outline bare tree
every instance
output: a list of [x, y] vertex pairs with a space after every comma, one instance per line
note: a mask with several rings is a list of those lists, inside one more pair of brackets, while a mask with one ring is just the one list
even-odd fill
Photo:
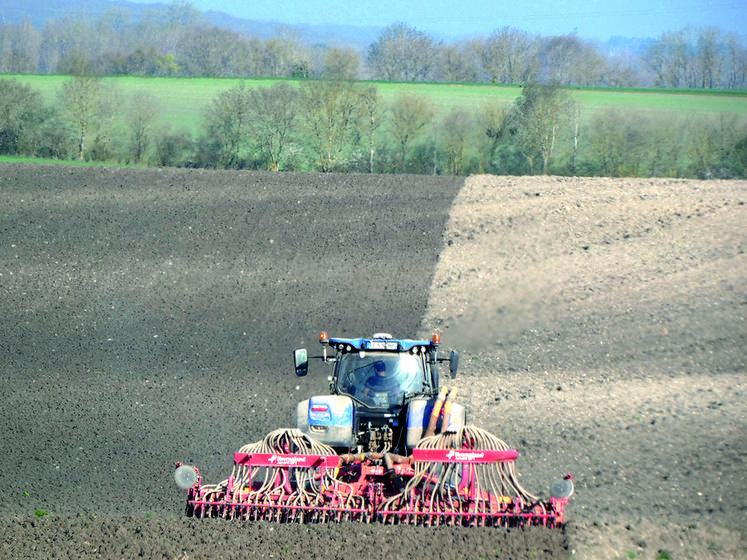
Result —
[[474, 51], [470, 43], [461, 43], [463, 44], [443, 45], [439, 45], [436, 49], [436, 61], [435, 65], [434, 76], [438, 81], [449, 82], [477, 82], [481, 80], [479, 69], [479, 64], [475, 61]]
[[158, 101], [152, 94], [146, 91], [136, 91], [131, 95], [127, 121], [127, 125], [130, 131], [131, 147], [131, 151], [133, 159], [136, 163], [142, 162], [145, 155], [151, 142], [151, 134], [159, 112]]
[[369, 159], [369, 173], [373, 173], [374, 167], [375, 141], [376, 133], [382, 122], [384, 111], [382, 98], [378, 91], [377, 87], [372, 85], [364, 88], [361, 93], [361, 110], [366, 124], [365, 128], [367, 132], [368, 139]]
[[606, 62], [596, 47], [585, 42], [575, 35], [566, 35], [543, 39], [540, 55], [542, 67], [542, 82], [563, 86], [588, 86], [600, 84], [606, 71]]
[[122, 115], [120, 109], [123, 104], [120, 92], [114, 83], [102, 83], [100, 99], [97, 112], [94, 121], [92, 141], [90, 145], [89, 156], [92, 161], [111, 161], [120, 156], [125, 148], [124, 143], [124, 137], [122, 133]]
[[621, 56], [622, 57], [614, 57], [607, 62], [607, 69], [601, 85], [612, 87], [632, 87], [640, 83], [637, 73], [634, 67], [637, 63], [637, 58]]
[[33, 26], [30, 21], [25, 20], [17, 25], [0, 24], [0, 73], [30, 73], [38, 71], [41, 48], [42, 36]]
[[610, 70], [610, 65], [607, 59], [594, 44], [584, 43], [582, 49], [578, 62], [578, 68], [575, 77], [575, 81], [576, 85], [586, 87], [606, 85], [605, 82]]
[[264, 46], [262, 41], [256, 36], [252, 36], [247, 38], [235, 47], [235, 55], [237, 59], [241, 61], [240, 71], [240, 75], [249, 76], [264, 76]]
[[679, 31], [665, 33], [647, 48], [642, 57], [644, 64], [655, 74], [655, 86], [677, 88], [685, 87], [698, 88], [715, 88], [719, 87], [734, 88], [743, 87], [747, 70], [747, 53], [740, 38], [733, 34], [724, 35], [718, 29], [712, 28], [697, 29], [686, 28]]
[[163, 25], [177, 27], [175, 26], [186, 27], [205, 24], [205, 18], [201, 12], [195, 8], [192, 2], [185, 0], [171, 0], [166, 6], [163, 15]]
[[447, 173], [454, 176], [458, 176], [464, 174], [465, 164], [465, 152], [468, 144], [469, 136], [474, 128], [473, 115], [462, 109], [452, 109], [442, 123], [440, 136], [444, 145], [446, 157], [446, 167]]
[[249, 91], [243, 82], [238, 85], [222, 92], [208, 105], [204, 116], [207, 135], [219, 144], [220, 164], [227, 168], [240, 166], [242, 153], [245, 149], [250, 139], [251, 123], [250, 98]]
[[587, 149], [589, 160], [595, 174], [612, 177], [640, 175], [644, 167], [643, 154], [649, 147], [647, 143], [646, 132], [649, 127], [645, 116], [637, 113], [622, 112], [617, 109], [608, 109], [595, 114], [585, 142]]
[[269, 87], [260, 87], [249, 91], [250, 124], [251, 134], [263, 157], [269, 161], [269, 169], [276, 171], [281, 168], [285, 151], [294, 133], [299, 105], [299, 90], [285, 82], [279, 82]]
[[435, 49], [435, 42], [425, 34], [403, 23], [396, 23], [384, 29], [375, 43], [370, 47], [368, 55], [368, 62], [373, 78], [391, 81], [425, 81], [430, 79], [434, 67]]
[[740, 141], [744, 136], [745, 120], [736, 120], [732, 116], [722, 115], [697, 115], [687, 120], [687, 141], [682, 143], [687, 145], [688, 176], [692, 176], [702, 179], [722, 179], [731, 178], [736, 175], [734, 171], [736, 149]]
[[566, 90], [556, 86], [530, 84], [523, 88], [521, 96], [515, 101], [510, 118], [510, 130], [517, 145], [528, 161], [533, 172], [535, 165], [535, 157], [539, 156], [542, 160], [541, 171], [547, 174], [550, 161], [554, 154], [559, 136], [564, 129], [570, 125], [574, 104]]
[[360, 56], [351, 48], [347, 47], [345, 48], [331, 48], [326, 51], [324, 55], [323, 66], [323, 78], [331, 80], [353, 80], [358, 78], [358, 73], [360, 62]]
[[234, 76], [240, 74], [243, 66], [243, 61], [237, 57], [237, 53], [242, 52], [235, 47], [246, 43], [247, 39], [234, 32], [216, 27], [202, 27], [193, 29], [192, 33], [187, 33], [180, 44], [180, 52], [185, 64], [186, 72], [192, 75], [216, 77], [217, 76]]
[[101, 23], [109, 27], [115, 32], [120, 33], [128, 27], [132, 22], [132, 18], [130, 12], [126, 9], [113, 5], [106, 10], [101, 19]]
[[729, 34], [726, 39], [725, 58], [724, 65], [725, 83], [725, 87], [730, 88], [735, 88], [744, 87], [747, 82], [747, 51], [742, 44], [739, 37], [735, 34]]
[[655, 85], [659, 87], [669, 87], [676, 88], [688, 86], [688, 75], [691, 67], [691, 63], [684, 31], [664, 33], [659, 39], [647, 48], [643, 56], [645, 64], [655, 73]]
[[325, 172], [334, 170], [340, 163], [341, 156], [350, 145], [352, 139], [357, 132], [357, 122], [359, 114], [360, 98], [358, 87], [354, 82], [342, 80], [311, 80], [301, 83], [301, 105], [303, 125], [310, 136], [317, 159], [318, 168]]
[[434, 118], [434, 110], [427, 99], [416, 94], [402, 93], [395, 98], [391, 106], [391, 134], [399, 145], [400, 157], [400, 172], [406, 172], [406, 166], [408, 149], [411, 143]]
[[309, 52], [303, 45], [302, 39], [298, 33], [289, 28], [282, 28], [279, 36], [264, 40], [264, 70], [263, 75], [273, 77], [287, 77], [306, 78], [311, 75], [311, 57]]
[[102, 97], [103, 87], [100, 79], [91, 75], [79, 75], [64, 83], [60, 95], [60, 105], [74, 129], [77, 147], [77, 159], [83, 162], [88, 147], [87, 143], [91, 129], [102, 109]]
[[509, 109], [502, 103], [495, 100], [490, 100], [481, 107], [478, 114], [478, 125], [489, 140], [489, 151], [487, 159], [491, 161], [503, 134]]
[[704, 88], [714, 88], [719, 87], [721, 79], [720, 75], [721, 67], [719, 53], [719, 31], [713, 28], [709, 28], [702, 31], [697, 39], [697, 54], [696, 71], [699, 76], [699, 87]]
[[479, 50], [482, 67], [487, 81], [495, 83], [514, 84], [521, 84], [531, 81], [536, 81], [538, 72], [538, 39], [530, 36], [528, 33], [508, 27], [504, 27], [494, 31], [481, 45], [475, 46]]

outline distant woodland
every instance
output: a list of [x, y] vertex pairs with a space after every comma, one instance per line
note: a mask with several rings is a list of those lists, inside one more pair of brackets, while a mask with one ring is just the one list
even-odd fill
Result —
[[95, 21], [67, 18], [48, 20], [41, 28], [28, 21], [0, 24], [0, 73], [72, 74], [86, 72], [103, 75], [234, 77], [327, 78], [515, 84], [546, 83], [563, 86], [694, 88], [747, 88], [747, 35], [728, 34], [714, 28], [688, 29], [667, 33], [635, 49], [623, 48], [604, 53], [596, 46], [575, 35], [543, 37], [512, 28], [497, 28], [488, 35], [450, 44], [443, 43], [404, 23], [395, 23], [382, 30], [377, 39], [362, 52], [351, 47], [307, 43], [295, 28], [285, 27], [274, 37], [261, 39], [255, 34], [232, 30], [212, 24], [188, 2], [177, 1], [157, 9], [147, 9], [135, 18], [124, 8], [111, 8]]
[[[496, 29], [489, 36], [452, 44], [441, 43], [402, 22], [386, 27], [364, 53], [345, 46], [308, 45], [292, 30], [264, 39], [211, 24], [187, 2], [175, 2], [133, 21], [125, 10], [111, 9], [96, 21], [52, 19], [38, 29], [28, 21], [0, 25], [0, 74], [52, 74], [69, 76], [51, 104], [29, 85], [13, 77], [0, 78], [0, 155], [136, 165], [349, 172], [466, 175], [474, 173], [721, 178], [745, 177], [747, 162], [747, 125], [744, 115], [678, 113], [675, 106], [657, 115], [615, 105], [583, 119], [572, 93], [573, 87], [655, 87], [703, 91], [719, 89], [719, 95], [743, 95], [747, 77], [746, 38], [712, 29], [687, 29], [654, 39], [635, 56], [607, 54], [576, 36], [539, 37], [511, 28]], [[159, 124], [159, 108], [170, 101], [130, 87], [118, 89], [111, 76], [241, 78], [248, 80], [226, 89], [200, 107], [200, 131], [196, 134]], [[494, 102], [436, 113], [430, 99], [406, 88], [385, 103], [376, 84], [430, 82], [522, 85], [521, 93], [510, 106]], [[262, 84], [261, 77], [280, 79]]]

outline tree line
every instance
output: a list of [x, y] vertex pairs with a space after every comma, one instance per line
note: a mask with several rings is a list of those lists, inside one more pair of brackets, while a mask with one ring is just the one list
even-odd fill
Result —
[[311, 78], [332, 79], [490, 83], [513, 84], [535, 83], [568, 86], [702, 88], [747, 88], [747, 46], [744, 36], [712, 28], [675, 30], [650, 41], [640, 53], [602, 53], [597, 46], [574, 35], [543, 37], [508, 27], [496, 29], [488, 35], [448, 44], [402, 22], [384, 28], [378, 37], [363, 53], [346, 46], [308, 45], [297, 31], [287, 26], [275, 37], [265, 39], [212, 25], [188, 2], [180, 0], [151, 11], [135, 22], [126, 10], [111, 7], [101, 19], [91, 22], [66, 18], [50, 21], [37, 30], [30, 22], [0, 24], [0, 73], [76, 74], [166, 76]]
[[52, 106], [45, 105], [41, 93], [13, 78], [0, 79], [0, 155], [7, 155], [139, 165], [289, 171], [438, 174], [459, 176], [481, 173], [516, 175], [551, 173], [556, 175], [719, 178], [744, 178], [747, 165], [747, 122], [732, 115], [664, 117], [614, 109], [601, 111], [582, 121], [570, 90], [555, 85], [527, 84], [510, 107], [492, 99], [473, 109], [456, 108], [439, 117], [427, 97], [404, 91], [385, 104], [375, 83], [338, 79], [281, 80], [270, 86], [251, 87], [242, 82], [217, 94], [202, 110], [200, 130], [194, 135], [159, 124], [159, 100], [146, 91], [123, 93], [111, 82], [91, 74], [80, 74], [63, 83]]

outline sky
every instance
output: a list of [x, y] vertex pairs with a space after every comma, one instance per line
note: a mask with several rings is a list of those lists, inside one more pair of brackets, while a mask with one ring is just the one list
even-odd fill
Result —
[[[192, 5], [201, 11], [216, 10], [246, 19], [274, 21], [287, 24], [345, 24], [383, 28], [393, 23], [402, 22], [427, 34], [439, 38], [458, 39], [488, 35], [495, 29], [506, 26], [546, 36], [574, 33], [587, 40], [606, 40], [613, 36], [636, 38], [657, 37], [668, 31], [677, 31], [689, 26], [699, 28], [713, 26], [728, 32], [747, 34], [747, 0], [454, 0], [191, 0]], [[155, 0], [134, 0], [149, 4]]]

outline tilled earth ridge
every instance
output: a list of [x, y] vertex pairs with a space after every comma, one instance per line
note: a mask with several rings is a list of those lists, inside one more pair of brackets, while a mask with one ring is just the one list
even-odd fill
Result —
[[578, 558], [745, 558], [747, 425], [746, 328], [747, 292], [747, 182], [709, 182], [666, 180], [470, 177], [454, 203], [424, 325], [464, 352], [460, 377], [454, 381], [476, 422], [519, 448], [518, 468], [527, 488], [543, 488], [556, 475], [569, 471], [575, 475], [576, 492], [569, 505], [569, 546]]
[[502, 557], [554, 557], [566, 547], [563, 531], [480, 531], [351, 525], [306, 527], [184, 519], [185, 494], [173, 484], [174, 461], [199, 465], [206, 482], [218, 482], [230, 474], [234, 450], [280, 427], [290, 427], [297, 400], [327, 391], [326, 370], [319, 364], [301, 381], [292, 374], [291, 349], [303, 345], [314, 349], [320, 329], [338, 336], [358, 336], [383, 330], [409, 337], [421, 326], [450, 208], [464, 180], [432, 177], [267, 173], [32, 165], [0, 163], [0, 291], [4, 333], [0, 341], [0, 373], [3, 385], [0, 516], [0, 557], [15, 558], [282, 558], [346, 558], [369, 550], [393, 557]]

